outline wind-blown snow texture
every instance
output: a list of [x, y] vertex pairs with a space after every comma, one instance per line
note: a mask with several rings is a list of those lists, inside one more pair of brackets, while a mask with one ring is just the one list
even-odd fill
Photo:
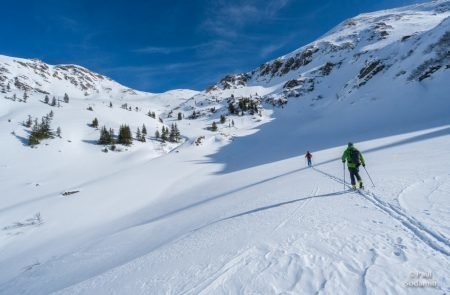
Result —
[[[450, 0], [434, 2], [361, 15], [344, 22], [316, 41], [247, 73], [230, 75], [205, 91], [175, 90], [160, 94], [138, 92], [79, 66], [51, 66], [39, 61], [0, 56], [0, 196], [0, 294], [239, 294], [441, 294], [450, 292], [450, 202], [450, 98]], [[100, 131], [88, 126], [95, 116], [103, 126], [117, 130], [121, 124], [128, 124], [133, 131], [145, 124], [148, 130], [147, 143], [135, 141], [131, 147], [118, 146], [119, 151], [102, 152], [103, 146], [96, 145]], [[350, 191], [340, 158], [347, 141], [353, 141], [363, 153], [376, 187], [372, 187], [364, 169], [362, 173], [368, 191]], [[30, 129], [22, 125], [29, 115], [39, 117], [54, 111], [53, 128], [61, 127], [63, 137], [45, 140], [33, 149], [26, 144]], [[177, 122], [183, 136], [181, 143], [163, 143], [153, 138], [154, 131]], [[303, 155], [306, 150], [312, 150], [314, 167], [307, 169]], [[60, 107], [43, 103], [46, 94], [59, 100]], [[239, 105], [246, 107], [243, 97], [257, 107], [242, 114]], [[229, 114], [229, 103], [239, 109], [238, 114]], [[212, 121], [219, 123], [217, 132], [209, 131]], [[406, 286], [418, 282], [429, 286], [421, 288]], [[64, 92], [70, 96], [69, 103], [63, 103]], [[218, 122], [221, 115], [227, 116], [224, 125]], [[157, 113], [155, 118], [147, 116], [148, 110]], [[24, 91], [29, 97], [23, 101]]]

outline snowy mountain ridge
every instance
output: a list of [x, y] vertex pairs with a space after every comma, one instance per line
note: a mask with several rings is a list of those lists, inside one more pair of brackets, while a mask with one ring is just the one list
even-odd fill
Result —
[[35, 92], [43, 94], [53, 94], [61, 97], [66, 93], [79, 97], [97, 95], [101, 95], [113, 97], [115, 95], [137, 95], [136, 91], [121, 85], [107, 77], [91, 71], [81, 66], [69, 64], [65, 65], [49, 65], [37, 59], [32, 59], [14, 58], [0, 55], [0, 88], [4, 91], [9, 88], [10, 90], [15, 89], [30, 92]]
[[[378, 12], [363, 14], [345, 21], [317, 40], [288, 54], [264, 64], [251, 72], [235, 75], [228, 75], [210, 90], [217, 88], [226, 89], [233, 87], [242, 87], [256, 85], [266, 85], [271, 86], [284, 83], [283, 88], [289, 95], [301, 95], [309, 92], [308, 88], [316, 79], [330, 75], [333, 70], [351, 65], [351, 71], [342, 80], [339, 86], [341, 91], [347, 92], [366, 83], [373, 77], [379, 73], [387, 73], [392, 66], [398, 71], [394, 73], [396, 78], [409, 81], [429, 78], [435, 72], [439, 70], [443, 71], [449, 68], [449, 58], [447, 49], [449, 45], [449, 34], [448, 30], [450, 13], [449, 2], [441, 0]], [[334, 79], [346, 70], [335, 71]]]

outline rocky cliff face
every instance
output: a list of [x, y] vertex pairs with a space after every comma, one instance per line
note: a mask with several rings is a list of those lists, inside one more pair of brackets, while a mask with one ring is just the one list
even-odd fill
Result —
[[266, 63], [251, 72], [227, 76], [214, 86], [209, 88], [210, 92], [254, 86], [277, 87], [277, 94], [285, 98], [303, 96], [314, 91], [318, 84], [332, 85], [337, 96], [342, 96], [364, 88], [375, 78], [391, 80], [395, 78], [400, 86], [410, 83], [420, 83], [424, 80], [431, 79], [450, 68], [450, 1], [435, 1], [428, 3], [361, 15], [345, 21], [318, 40], [286, 55]]

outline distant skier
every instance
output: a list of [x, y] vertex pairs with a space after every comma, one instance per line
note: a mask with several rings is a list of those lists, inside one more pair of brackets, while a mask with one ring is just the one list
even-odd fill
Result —
[[348, 147], [347, 148], [344, 152], [341, 158], [343, 163], [347, 162], [348, 169], [349, 169], [352, 187], [354, 189], [356, 189], [356, 185], [355, 176], [358, 181], [359, 188], [364, 188], [362, 179], [361, 178], [359, 174], [359, 167], [361, 164], [364, 168], [365, 166], [365, 161], [360, 151], [355, 148], [353, 144], [354, 143], [348, 143]]
[[307, 151], [305, 155], [305, 157], [307, 160], [308, 167], [312, 167], [312, 157], [313, 157], [311, 153], [308, 151]]

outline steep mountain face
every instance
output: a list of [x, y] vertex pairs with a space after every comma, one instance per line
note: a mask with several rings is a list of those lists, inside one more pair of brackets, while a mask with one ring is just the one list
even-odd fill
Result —
[[87, 97], [95, 95], [101, 95], [109, 97], [115, 96], [136, 95], [136, 91], [123, 86], [107, 77], [93, 72], [83, 67], [75, 65], [49, 65], [37, 59], [29, 59], [13, 58], [0, 55], [0, 88], [3, 93], [15, 90], [32, 93], [50, 94], [54, 95], [61, 96], [66, 92], [78, 97]]
[[236, 89], [258, 85], [277, 88], [269, 94], [275, 94], [281, 99], [308, 95], [325, 96], [319, 85], [327, 84], [332, 86], [337, 98], [345, 97], [354, 92], [362, 93], [367, 89], [366, 85], [377, 79], [389, 81], [393, 80], [404, 88], [447, 72], [450, 67], [450, 2], [441, 0], [397, 9], [365, 14], [347, 20], [316, 41], [286, 55], [266, 63], [251, 72], [226, 76], [216, 85], [206, 90], [212, 94], [221, 90]]

